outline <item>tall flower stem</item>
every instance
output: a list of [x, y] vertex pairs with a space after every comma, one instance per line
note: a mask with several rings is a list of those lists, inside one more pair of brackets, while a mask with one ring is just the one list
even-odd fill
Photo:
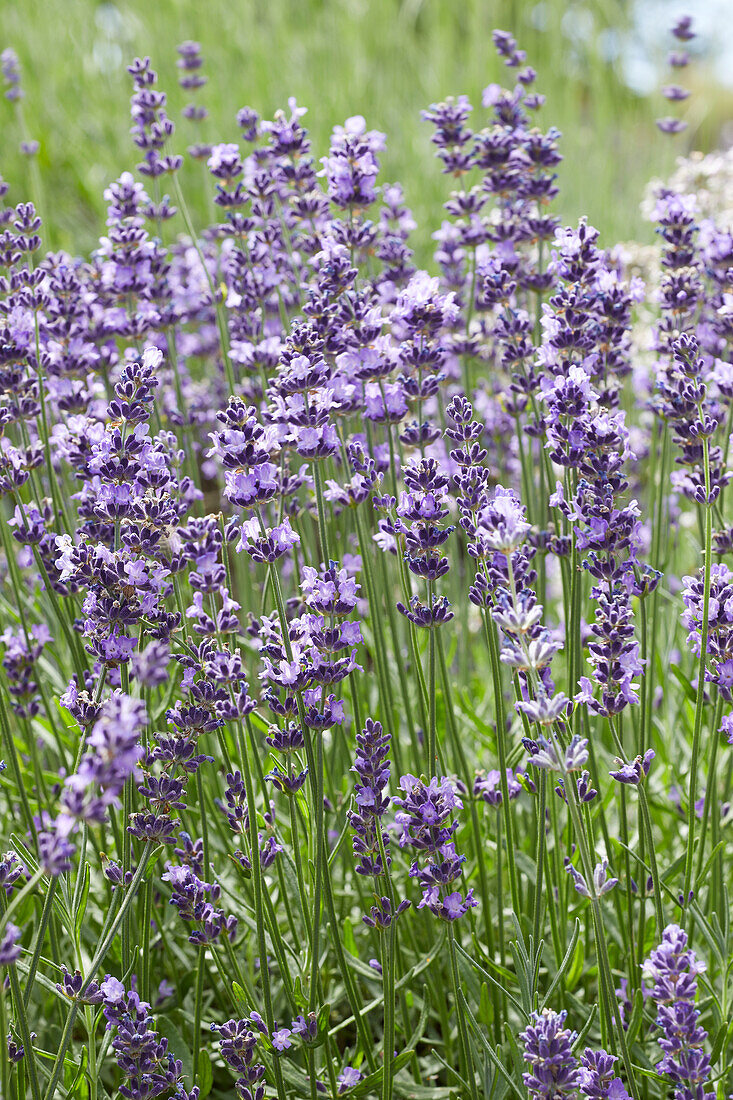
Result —
[[322, 556], [325, 567], [328, 568], [330, 558], [326, 524], [325, 505], [323, 493], [322, 475], [319, 462], [316, 458], [312, 464], [313, 475], [316, 497], [320, 546]]
[[509, 798], [507, 775], [506, 728], [506, 719], [496, 626], [490, 617], [488, 609], [484, 607], [482, 611], [485, 638], [489, 654], [493, 679], [496, 716], [496, 735], [502, 797], [501, 809], [504, 825], [504, 834], [510, 883], [512, 905], [515, 913], [520, 914], [520, 904], [514, 846], [514, 835]]
[[[20, 1033], [25, 1051], [25, 1059], [27, 1063], [30, 1086], [33, 1100], [40, 1100], [40, 1091], [35, 1052], [33, 1047], [26, 1009], [24, 1004], [15, 964], [12, 964], [9, 968], [10, 985]], [[5, 1036], [0, 1036], [0, 1041], [5, 1042]]]
[[24, 1005], [28, 1006], [33, 989], [38, 965], [40, 959], [53, 906], [57, 885], [57, 878], [51, 878], [44, 902], [36, 936], [36, 944], [26, 977], [23, 997]]
[[478, 1093], [476, 1084], [472, 1053], [469, 1042], [463, 1003], [460, 994], [460, 982], [457, 965], [454, 929], [450, 922], [448, 928], [448, 938], [451, 968], [451, 974], [459, 1040], [459, 1047], [463, 1069], [469, 1085], [471, 1100], [478, 1100]]
[[383, 839], [381, 824], [378, 819], [376, 826], [376, 837], [386, 885], [386, 892], [391, 907], [392, 919], [387, 929], [380, 928], [380, 941], [382, 965], [383, 1011], [384, 1018], [383, 1033], [383, 1065], [382, 1100], [392, 1100], [393, 1090], [393, 1078], [392, 1065], [395, 1037], [395, 958], [396, 936], [395, 896], [389, 869], [388, 858]]
[[[324, 895], [331, 925], [331, 936], [349, 1002], [363, 1046], [366, 1059], [371, 1071], [377, 1070], [372, 1041], [367, 1031], [353, 978], [347, 965], [339, 932], [339, 926], [331, 886], [329, 863], [325, 856], [324, 829], [322, 734], [319, 730], [318, 744], [320, 749], [318, 756], [314, 753], [313, 742], [305, 721], [305, 712], [302, 698], [299, 691], [296, 695], [299, 717], [303, 733], [311, 787], [313, 823], [316, 845], [314, 875], [315, 880], [311, 940], [311, 987], [310, 994], [311, 1008], [315, 1010], [319, 977], [319, 947], [321, 922], [321, 900]], [[276, 569], [271, 564], [270, 573], [284, 644], [288, 658], [292, 661], [292, 652], [288, 632], [288, 626], [280, 579]]]
[[[427, 741], [429, 774], [431, 778], [437, 775], [438, 769], [437, 729], [436, 666], [436, 653], [435, 624], [428, 629], [428, 734]], [[433, 587], [432, 582], [428, 581], [427, 589], [428, 593], [428, 607], [432, 609], [433, 601]]]
[[104, 960], [124, 918], [133, 902], [147, 869], [148, 863], [152, 854], [152, 844], [148, 841], [144, 848], [137, 868], [118, 911], [101, 938], [77, 997], [72, 1003], [69, 1010], [57, 1053], [51, 1072], [49, 1083], [44, 1094], [44, 1100], [51, 1100], [55, 1093], [62, 1072], [67, 1050], [72, 1037], [74, 1024], [80, 1007], [80, 1000], [85, 994], [94, 980], [99, 967]]
[[539, 777], [539, 793], [537, 805], [536, 867], [533, 920], [533, 931], [535, 944], [539, 943], [542, 927], [543, 899], [543, 885], [544, 863], [546, 844], [546, 836], [545, 827], [547, 776], [543, 770]]
[[696, 894], [699, 885], [703, 869], [707, 834], [711, 813], [714, 813], [718, 796], [717, 783], [717, 768], [718, 752], [721, 734], [719, 730], [722, 708], [722, 699], [719, 699], [716, 708], [711, 739], [711, 745], [706, 782], [699, 839], [697, 847], [697, 858], [694, 879], [694, 889]]
[[226, 317], [223, 311], [223, 304], [218, 293], [202, 252], [178, 177], [178, 173], [172, 173], [176, 195], [187, 232], [191, 239], [192, 245], [197, 254], [206, 281], [208, 286], [216, 316], [222, 356], [227, 381], [231, 394], [236, 393], [236, 384], [231, 359], [229, 353], [229, 341]]
[[440, 632], [437, 637], [437, 646], [450, 742], [458, 760], [459, 769], [468, 793], [474, 847], [481, 899], [482, 914], [484, 919], [487, 943], [491, 945], [493, 938], [491, 924], [491, 907], [485, 863], [483, 856], [483, 841], [476, 800], [473, 796], [470, 769], [456, 725], [450, 684], [442, 637]]
[[[567, 803], [570, 813], [586, 880], [590, 889], [594, 891], [590, 898], [592, 910], [594, 932], [599, 962], [599, 980], [603, 1010], [600, 1018], [605, 1022], [604, 1030], [610, 1032], [615, 1021], [616, 1045], [620, 1052], [626, 1073], [629, 1090], [632, 1097], [637, 1095], [635, 1079], [624, 1028], [617, 999], [614, 992], [614, 984], [611, 970], [600, 902], [593, 886], [593, 866], [577, 802], [577, 794], [574, 783], [566, 781]], [[562, 759], [562, 751], [555, 741], [555, 749], [558, 759]]]
[[705, 677], [707, 660], [707, 638], [708, 632], [712, 558], [712, 507], [709, 502], [711, 481], [709, 442], [707, 437], [703, 442], [703, 450], [705, 489], [707, 502], [704, 506], [704, 571], [703, 608], [700, 637], [700, 650], [694, 726], [689, 778], [687, 816], [688, 831], [686, 852], [683, 897], [685, 916], [690, 919], [689, 896], [692, 883], [696, 827], [695, 803], [697, 794], [699, 761], [705, 698]]

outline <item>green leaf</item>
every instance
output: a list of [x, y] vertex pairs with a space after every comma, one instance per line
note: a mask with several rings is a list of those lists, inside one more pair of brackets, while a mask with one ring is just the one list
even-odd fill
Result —
[[159, 1016], [156, 1026], [159, 1033], [168, 1040], [170, 1049], [176, 1058], [181, 1060], [183, 1067], [183, 1075], [192, 1081], [192, 1056], [188, 1044], [179, 1029], [168, 1016]]
[[632, 1013], [628, 1025], [627, 1038], [628, 1046], [631, 1047], [634, 1043], [638, 1034], [641, 1025], [643, 1012], [643, 995], [641, 989], [637, 989], [635, 992]]
[[413, 1051], [422, 1037], [427, 1020], [430, 1004], [430, 997], [428, 985], [423, 985], [423, 1001], [419, 1019], [417, 1024], [410, 1037], [406, 1049]]
[[318, 1010], [317, 1021], [317, 1030], [319, 1035], [326, 1033], [328, 1026], [331, 1011], [331, 1007], [330, 1003], [326, 1003]]
[[582, 938], [578, 937], [572, 962], [567, 972], [567, 984], [569, 988], [574, 988], [583, 970], [585, 957], [584, 948]]
[[479, 1001], [479, 1007], [477, 1015], [478, 1020], [485, 1026], [488, 1027], [491, 1019], [491, 1004], [488, 985], [485, 981], [481, 983]]
[[343, 944], [347, 951], [353, 956], [358, 957], [358, 951], [352, 924], [349, 917], [345, 917], [342, 925], [343, 931]]
[[199, 1058], [199, 1067], [198, 1084], [200, 1092], [200, 1100], [205, 1100], [212, 1088], [213, 1084], [213, 1071], [209, 1054], [207, 1050], [201, 1050]]
[[74, 919], [75, 937], [78, 942], [85, 916], [90, 887], [90, 865], [88, 861], [84, 864], [82, 885], [77, 909], [74, 915]]
[[499, 972], [503, 972], [507, 977], [504, 985], [495, 980], [476, 960], [469, 956], [463, 947], [457, 941], [455, 945], [457, 951], [467, 959], [471, 964], [484, 978], [505, 995], [521, 1014], [528, 1018], [529, 1015], [517, 999], [512, 996], [508, 991], [507, 986], [507, 978], [513, 985], [516, 979], [512, 973], [492, 962], [494, 961], [487, 958], [487, 964], [491, 966]]
[[517, 1085], [507, 1071], [502, 1060], [492, 1048], [474, 1016], [462, 991], [459, 988], [458, 995], [462, 1003], [473, 1032], [495, 1069], [520, 1100], [525, 1100], [525, 1094]]
[[575, 965], [575, 957], [579, 940], [580, 926], [580, 920], [576, 918], [573, 934], [569, 945], [559, 968], [554, 978], [549, 987], [540, 1007], [543, 1008], [547, 1005], [556, 987], [571, 964]]
[[597, 1003], [594, 1003], [591, 1008], [591, 1011], [586, 1022], [573, 1045], [574, 1050], [580, 1048], [584, 1043], [594, 1021], [597, 1011]]
[[[349, 1097], [373, 1096], [377, 1095], [377, 1090], [375, 1086], [381, 1084], [383, 1073], [383, 1067], [365, 1077], [342, 1095]], [[412, 1057], [412, 1050], [403, 1050], [392, 1060], [392, 1071], [395, 1075]]]
[[711, 1062], [715, 1064], [721, 1055], [726, 1049], [733, 1035], [733, 1020], [728, 1024], [723, 1023], [716, 1034], [713, 1043], [711, 1053]]
[[696, 692], [689, 679], [684, 675], [679, 667], [674, 664], [670, 664], [669, 669], [681, 685], [688, 699], [692, 702], [696, 702]]
[[249, 1010], [248, 1001], [242, 988], [237, 982], [232, 982], [232, 990], [236, 1004], [239, 1010], [244, 1016]]
[[86, 1077], [86, 1071], [88, 1059], [88, 1047], [83, 1047], [77, 1071], [74, 1075], [75, 1063], [64, 1060], [64, 1080], [68, 1099], [77, 1098], [84, 1100], [89, 1094], [89, 1086]]

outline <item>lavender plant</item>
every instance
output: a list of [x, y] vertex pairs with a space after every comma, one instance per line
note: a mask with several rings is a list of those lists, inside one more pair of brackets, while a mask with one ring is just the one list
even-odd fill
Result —
[[[631, 252], [607, 243], [585, 219], [565, 227], [552, 212], [562, 135], [537, 123], [543, 103], [534, 72], [512, 35], [496, 30], [493, 44], [514, 80], [485, 88], [477, 110], [463, 94], [425, 110], [447, 185], [444, 219], [418, 229], [401, 187], [380, 178], [385, 136], [356, 116], [335, 127], [328, 150], [315, 151], [296, 100], [267, 120], [247, 105], [235, 113], [238, 139], [215, 143], [207, 125], [205, 60], [195, 41], [178, 46], [179, 83], [190, 96], [179, 131], [149, 57], [130, 63], [132, 140], [141, 160], [106, 187], [107, 222], [90, 257], [45, 250], [40, 209], [5, 182], [0, 189], [0, 491], [3, 497], [0, 686], [2, 855], [0, 871], [0, 1095], [21, 1100], [237, 1096], [250, 1100], [332, 1097], [588, 1097], [599, 1100], [724, 1097], [733, 1085], [729, 896], [733, 718], [733, 518], [728, 514], [733, 394], [730, 315], [733, 224], [702, 206], [684, 173], [656, 190], [653, 207], [662, 242], [643, 280]], [[199, 162], [214, 221], [196, 226], [186, 201], [187, 160]], [[1, 62], [11, 105], [22, 101], [22, 73], [11, 49]], [[434, 269], [415, 268], [414, 233], [433, 233]], [[658, 121], [668, 136], [685, 128], [678, 116]], [[662, 95], [682, 105], [688, 93], [674, 83]], [[694, 34], [685, 18], [672, 31], [684, 43]]]

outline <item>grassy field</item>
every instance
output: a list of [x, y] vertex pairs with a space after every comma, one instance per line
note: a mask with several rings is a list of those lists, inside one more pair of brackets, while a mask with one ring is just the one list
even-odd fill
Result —
[[[309, 0], [157, 0], [129, 0], [119, 4], [89, 0], [5, 0], [2, 42], [18, 51], [24, 74], [27, 131], [41, 142], [39, 162], [52, 247], [91, 249], [100, 232], [105, 184], [135, 162], [128, 132], [129, 79], [124, 67], [136, 54], [150, 54], [177, 121], [185, 99], [176, 82], [175, 46], [186, 37], [202, 42], [209, 83], [202, 96], [210, 112], [205, 135], [210, 140], [236, 140], [235, 112], [247, 102], [266, 116], [293, 95], [309, 108], [308, 121], [318, 153], [325, 152], [331, 127], [357, 111], [389, 136], [383, 179], [401, 179], [421, 225], [434, 224], [446, 190], [419, 110], [432, 101], [463, 92], [478, 104], [482, 87], [505, 76], [490, 44], [491, 29], [499, 26], [514, 32], [539, 74], [538, 86], [548, 97], [540, 121], [558, 126], [564, 134], [559, 213], [568, 221], [585, 212], [610, 238], [649, 237], [637, 210], [644, 182], [670, 165], [674, 151], [653, 126], [662, 100], [638, 97], [621, 80], [617, 64], [604, 59], [610, 42], [618, 45], [631, 30], [628, 5], [619, 0], [581, 5], [549, 0], [538, 4], [517, 0]], [[28, 195], [28, 167], [17, 150], [21, 134], [10, 103], [0, 104], [4, 138], [0, 168], [16, 201]], [[715, 145], [718, 135], [715, 98], [702, 92], [687, 141], [696, 147]], [[188, 181], [199, 218], [207, 216], [201, 172]], [[192, 139], [191, 125], [183, 121], [178, 134], [181, 147]], [[667, 48], [666, 27], [660, 27], [659, 55]], [[417, 242], [427, 258], [430, 241]]]

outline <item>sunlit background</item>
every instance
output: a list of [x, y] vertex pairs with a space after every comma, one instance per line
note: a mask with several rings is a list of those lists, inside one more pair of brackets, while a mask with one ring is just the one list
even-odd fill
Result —
[[[707, 151], [730, 143], [733, 96], [733, 3], [729, 0], [636, 0], [592, 0], [264, 0], [4, 0], [0, 45], [15, 48], [23, 68], [25, 129], [40, 145], [38, 160], [48, 244], [79, 252], [93, 247], [103, 221], [105, 185], [137, 160], [129, 135], [129, 78], [125, 68], [135, 55], [149, 54], [169, 97], [169, 112], [179, 127], [172, 148], [182, 150], [198, 136], [207, 141], [237, 140], [236, 110], [248, 103], [266, 117], [293, 96], [306, 107], [316, 155], [324, 155], [332, 127], [357, 112], [388, 136], [382, 179], [402, 181], [420, 226], [437, 228], [449, 182], [442, 178], [419, 110], [433, 101], [464, 92], [477, 107], [485, 84], [510, 78], [496, 57], [489, 37], [494, 26], [513, 32], [539, 74], [537, 89], [548, 97], [538, 122], [557, 126], [563, 133], [558, 213], [568, 222], [585, 212], [610, 240], [649, 237], [651, 231], [641, 218], [638, 205], [647, 180], [669, 171], [675, 156], [694, 148]], [[694, 93], [684, 106], [689, 129], [671, 142], [657, 131], [653, 119], [667, 110], [659, 90], [669, 77], [665, 63], [674, 17], [692, 13], [699, 35], [691, 45], [693, 61], [684, 78]], [[179, 114], [188, 97], [177, 85], [176, 45], [185, 39], [197, 39], [203, 46], [208, 83], [199, 98], [210, 114], [200, 133]], [[30, 166], [20, 152], [21, 126], [11, 103], [0, 101], [3, 136], [0, 171], [11, 185], [10, 200], [17, 201], [31, 194]], [[210, 188], [202, 164], [190, 164], [185, 177], [190, 202], [200, 220], [207, 219]], [[421, 261], [430, 255], [429, 233], [415, 242]]]

